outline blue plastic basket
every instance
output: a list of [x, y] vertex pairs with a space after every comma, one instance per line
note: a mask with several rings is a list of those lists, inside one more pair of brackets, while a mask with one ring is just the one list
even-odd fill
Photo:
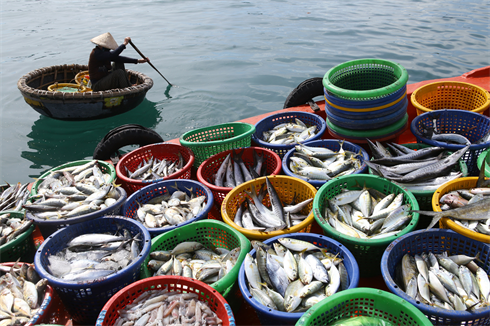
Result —
[[[323, 235], [308, 233], [292, 233], [274, 237], [264, 241], [265, 244], [271, 244], [275, 242], [280, 238], [292, 238], [309, 242], [321, 248], [329, 249], [327, 250], [334, 254], [339, 254], [338, 257], [343, 258], [343, 263], [349, 275], [349, 290], [358, 286], [359, 278], [359, 267], [354, 257], [350, 251], [340, 243]], [[302, 317], [303, 313], [291, 313], [274, 310], [267, 308], [254, 299], [249, 291], [244, 268], [244, 264], [241, 265], [238, 277], [239, 287], [242, 294], [247, 303], [251, 305], [255, 310], [262, 325], [293, 325]], [[250, 253], [255, 259], [255, 249], [251, 249]]]
[[434, 325], [490, 325], [490, 307], [486, 307], [472, 312], [460, 311], [452, 311], [433, 307], [419, 302], [411, 298], [403, 291], [398, 286], [393, 280], [396, 266], [401, 262], [403, 255], [407, 254], [414, 255], [429, 251], [435, 254], [442, 253], [447, 250], [450, 255], [461, 254], [474, 257], [479, 253], [481, 262], [475, 262], [480, 266], [488, 273], [490, 272], [490, 247], [486, 244], [466, 237], [451, 230], [439, 229], [432, 229], [428, 231], [422, 230], [409, 233], [397, 239], [390, 244], [382, 256], [381, 265], [381, 269], [384, 280], [390, 291], [411, 303], [426, 315]]
[[[433, 120], [436, 119], [437, 130], [444, 133], [455, 133], [463, 135], [472, 143], [478, 141], [490, 131], [490, 118], [479, 113], [463, 110], [436, 110], [420, 114], [412, 120], [410, 127], [412, 133], [416, 138], [418, 143], [424, 143], [433, 146], [437, 146], [445, 148], [453, 152], [465, 147], [464, 145], [448, 144], [444, 142], [436, 141], [424, 137], [422, 131], [427, 127], [433, 127]], [[468, 172], [470, 176], [477, 176], [479, 172], [477, 164], [478, 157], [486, 148], [490, 147], [490, 140], [481, 144], [475, 144], [471, 145], [468, 151], [464, 154], [462, 158], [466, 163], [468, 168]]]
[[286, 112], [274, 114], [264, 118], [255, 124], [255, 131], [251, 139], [259, 146], [275, 152], [282, 158], [288, 151], [296, 145], [296, 144], [283, 145], [271, 144], [262, 140], [264, 131], [269, 131], [279, 124], [292, 122], [295, 123], [295, 117], [302, 121], [308, 126], [316, 125], [317, 129], [317, 134], [307, 141], [311, 141], [321, 139], [326, 129], [326, 124], [324, 119], [318, 115], [311, 113], [300, 111], [286, 111]]
[[137, 219], [136, 212], [140, 206], [150, 201], [152, 198], [168, 194], [174, 193], [177, 189], [191, 195], [191, 191], [188, 189], [192, 189], [192, 193], [196, 196], [206, 196], [206, 204], [203, 210], [194, 218], [182, 223], [170, 227], [152, 228], [147, 228], [152, 238], [181, 226], [200, 220], [207, 218], [208, 214], [213, 206], [214, 199], [211, 190], [201, 183], [193, 180], [181, 179], [163, 181], [146, 186], [138, 190], [128, 198], [122, 210], [122, 215], [128, 218]]
[[[304, 180], [317, 188], [322, 186], [329, 181], [325, 180], [315, 180], [300, 176], [292, 172], [289, 167], [291, 158], [297, 149], [293, 148], [282, 158], [282, 168], [284, 173], [289, 176], [298, 178]], [[362, 147], [347, 141], [343, 141], [342, 149], [356, 153], [359, 153], [360, 150], [362, 154], [359, 158], [361, 165], [360, 169], [355, 172], [355, 174], [361, 174], [367, 172], [367, 166], [365, 162], [366, 160], [369, 161], [369, 155]], [[303, 144], [310, 147], [320, 147], [327, 148], [333, 151], [338, 152], [340, 149], [340, 140], [329, 139], [327, 140], [318, 140], [305, 143]]]
[[[34, 257], [34, 263], [36, 270], [42, 278], [48, 279], [49, 284], [54, 288], [73, 320], [81, 324], [94, 324], [102, 308], [109, 299], [121, 289], [139, 279], [141, 266], [144, 260], [149, 253], [151, 244], [150, 234], [140, 222], [119, 216], [106, 216], [72, 225], [59, 230], [47, 238], [39, 248]], [[56, 254], [65, 248], [68, 242], [79, 235], [100, 232], [109, 232], [114, 233], [124, 227], [134, 236], [141, 234], [143, 240], [139, 242], [140, 253], [137, 259], [120, 271], [103, 278], [88, 282], [67, 282], [54, 277], [47, 270], [49, 264], [48, 257]]]

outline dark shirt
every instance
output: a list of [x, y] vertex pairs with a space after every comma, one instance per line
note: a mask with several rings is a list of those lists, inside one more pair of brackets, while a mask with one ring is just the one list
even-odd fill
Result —
[[127, 47], [122, 43], [118, 48], [114, 50], [104, 49], [100, 49], [99, 47], [95, 47], [92, 51], [89, 58], [89, 71], [90, 79], [93, 86], [98, 81], [109, 74], [112, 68], [111, 62], [134, 63], [134, 64], [138, 63], [138, 59], [129, 58], [129, 57], [120, 56], [120, 53]]

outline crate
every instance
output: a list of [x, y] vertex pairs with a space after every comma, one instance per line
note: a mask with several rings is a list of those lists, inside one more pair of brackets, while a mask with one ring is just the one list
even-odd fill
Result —
[[412, 94], [410, 98], [413, 105], [416, 109], [417, 115], [433, 111], [447, 109], [452, 109], [470, 111], [477, 113], [483, 113], [490, 105], [490, 95], [487, 90], [479, 86], [470, 83], [453, 81], [441, 81], [427, 84], [416, 89]]
[[454, 152], [465, 147], [464, 145], [450, 144], [443, 142], [432, 140], [424, 136], [423, 130], [428, 127], [433, 127], [433, 121], [435, 118], [437, 130], [443, 133], [453, 133], [460, 134], [466, 137], [472, 144], [462, 157], [467, 165], [469, 175], [473, 176], [478, 175], [479, 171], [477, 164], [478, 157], [486, 148], [490, 147], [490, 140], [479, 144], [473, 144], [490, 132], [490, 118], [476, 112], [461, 110], [439, 110], [424, 113], [414, 118], [411, 123], [410, 128], [418, 143], [423, 143], [432, 146], [436, 146], [443, 147]]
[[[245, 200], [247, 196], [244, 191], [251, 191], [251, 184], [255, 186], [256, 191], [259, 191], [262, 184], [266, 183], [266, 177], [262, 177], [244, 183], [230, 191], [225, 198], [221, 206], [221, 214], [224, 222], [240, 232], [250, 240], [264, 240], [273, 237], [290, 233], [301, 232], [309, 232], [311, 228], [311, 223], [313, 222], [312, 203], [308, 204], [302, 211], [303, 214], [310, 212], [307, 218], [302, 222], [295, 226], [282, 230], [268, 232], [264, 232], [252, 230], [248, 230], [240, 227], [234, 223], [234, 218], [237, 210]], [[295, 198], [296, 202], [300, 202], [314, 197], [317, 191], [315, 187], [303, 180], [287, 176], [277, 175], [268, 177], [275, 189], [281, 201], [289, 204]], [[269, 197], [267, 194], [262, 202], [267, 206], [270, 206]]]
[[312, 113], [300, 111], [287, 111], [284, 112], [273, 114], [262, 119], [255, 124], [255, 131], [252, 137], [253, 142], [259, 146], [270, 150], [276, 153], [282, 159], [286, 153], [296, 145], [296, 143], [285, 145], [275, 144], [271, 144], [263, 140], [263, 132], [268, 131], [281, 124], [290, 122], [295, 123], [296, 118], [300, 120], [309, 127], [315, 125], [317, 134], [306, 141], [311, 141], [321, 139], [326, 129], [326, 121], [320, 116]]
[[414, 255], [429, 251], [435, 254], [441, 254], [447, 250], [451, 256], [459, 254], [475, 257], [479, 252], [481, 262], [474, 261], [488, 273], [490, 270], [490, 247], [483, 243], [466, 237], [451, 230], [433, 229], [430, 230], [421, 230], [409, 233], [395, 240], [387, 249], [383, 255], [381, 265], [383, 278], [390, 291], [413, 305], [425, 315], [429, 318], [433, 325], [488, 325], [490, 322], [490, 307], [485, 307], [471, 312], [465, 311], [454, 311], [433, 307], [417, 301], [405, 294], [393, 280], [396, 266], [401, 262], [403, 255], [407, 254]]
[[[309, 242], [321, 248], [326, 249], [333, 254], [338, 254], [338, 257], [343, 258], [343, 263], [349, 276], [349, 285], [348, 289], [352, 289], [358, 287], [359, 277], [359, 267], [352, 253], [344, 246], [338, 242], [325, 236], [309, 233], [291, 233], [293, 234], [280, 235], [269, 239], [263, 242], [270, 245], [276, 242], [280, 238], [291, 238]], [[290, 313], [271, 309], [264, 306], [253, 298], [249, 290], [249, 286], [246, 280], [244, 265], [242, 264], [238, 277], [240, 290], [246, 302], [254, 308], [260, 320], [262, 325], [294, 325], [303, 315], [303, 313]], [[256, 252], [254, 248], [249, 252], [255, 259]]]
[[96, 326], [109, 326], [114, 325], [119, 315], [118, 311], [131, 303], [144, 292], [152, 290], [163, 290], [167, 289], [171, 292], [188, 293], [195, 293], [199, 296], [198, 300], [208, 303], [211, 310], [213, 310], [223, 322], [222, 326], [235, 326], [235, 319], [232, 311], [226, 300], [214, 289], [202, 282], [185, 277], [173, 276], [157, 276], [141, 280], [127, 286], [115, 294], [103, 307], [97, 319]]
[[408, 326], [432, 326], [430, 320], [412, 304], [389, 292], [371, 288], [356, 288], [343, 291], [335, 294], [323, 300], [308, 310], [298, 322], [295, 326], [319, 326], [328, 325], [340, 319], [362, 316], [375, 317], [379, 318], [393, 325]]
[[[322, 180], [310, 179], [293, 173], [289, 167], [291, 158], [297, 150], [293, 148], [285, 155], [282, 161], [282, 167], [284, 174], [293, 177], [301, 179], [305, 181], [318, 188], [324, 185], [329, 180]], [[369, 155], [362, 147], [352, 143], [348, 141], [343, 141], [342, 146], [343, 149], [349, 151], [363, 154], [359, 158], [361, 166], [354, 174], [361, 174], [367, 172], [367, 166], [364, 162], [369, 159]], [[304, 145], [310, 147], [321, 147], [329, 149], [333, 151], [338, 152], [341, 148], [339, 140], [327, 139], [329, 140], [318, 140], [305, 143]]]
[[249, 167], [253, 166], [254, 160], [254, 152], [264, 157], [264, 163], [267, 175], [278, 175], [281, 171], [281, 159], [275, 152], [261, 147], [248, 147], [248, 148], [228, 150], [214, 155], [209, 158], [200, 165], [197, 171], [197, 180], [212, 190], [215, 205], [220, 209], [222, 203], [226, 195], [234, 188], [228, 187], [219, 187], [207, 181], [219, 170], [219, 169], [228, 154], [232, 153], [241, 153], [241, 157], [246, 166]]
[[[185, 225], [165, 233], [161, 234], [153, 239], [150, 251], [172, 250], [177, 245], [182, 242], [191, 241], [196, 241], [201, 243], [207, 247], [217, 247], [231, 250], [238, 247], [241, 248], [239, 256], [236, 264], [229, 273], [220, 280], [210, 285], [213, 288], [225, 297], [229, 294], [230, 290], [236, 282], [238, 276], [238, 272], [247, 252], [250, 252], [250, 241], [239, 232], [223, 222], [212, 220], [204, 220]], [[149, 256], [144, 261], [141, 270], [141, 278], [145, 278], [152, 277], [152, 272], [148, 269], [147, 265], [150, 259]]]
[[403, 204], [410, 204], [412, 210], [418, 210], [419, 206], [413, 194], [404, 188], [384, 178], [378, 176], [359, 174], [357, 175], [349, 175], [340, 177], [325, 184], [318, 190], [313, 202], [313, 206], [314, 218], [323, 230], [324, 234], [344, 244], [353, 254], [360, 267], [360, 271], [361, 277], [368, 277], [377, 276], [381, 274], [380, 265], [381, 257], [387, 246], [398, 237], [414, 230], [419, 220], [419, 213], [412, 213], [412, 218], [409, 224], [395, 235], [380, 239], [360, 239], [349, 236], [334, 229], [324, 218], [326, 200], [332, 198], [343, 191], [343, 189], [360, 189], [358, 185], [376, 189], [386, 195], [404, 193]]
[[239, 122], [233, 122], [206, 127], [193, 130], [187, 132], [182, 135], [179, 140], [181, 145], [189, 148], [195, 155], [194, 167], [197, 169], [205, 160], [214, 155], [227, 150], [243, 147], [250, 147], [252, 134], [255, 132], [255, 127], [251, 124]]
[[[150, 251], [151, 239], [149, 233], [143, 225], [137, 221], [119, 216], [105, 216], [99, 218], [68, 226], [59, 230], [47, 238], [40, 246], [34, 258], [34, 265], [40, 277], [46, 278], [60, 298], [73, 320], [81, 324], [94, 324], [104, 304], [121, 289], [139, 279], [141, 265]], [[115, 273], [103, 278], [86, 282], [68, 282], [55, 277], [47, 271], [49, 263], [48, 256], [54, 255], [65, 248], [67, 243], [72, 239], [83, 234], [98, 232], [109, 232], [114, 233], [124, 227], [135, 237], [138, 233], [144, 237], [139, 243], [140, 255], [130, 265]]]
[[[167, 143], [159, 143], [155, 144], [151, 144], [141, 147], [130, 152], [123, 156], [118, 162], [116, 166], [116, 174], [119, 182], [129, 195], [142, 188], [150, 184], [171, 179], [191, 179], [191, 169], [195, 159], [193, 152], [188, 148], [177, 144]], [[181, 170], [166, 177], [152, 180], [142, 180], [132, 179], [127, 176], [127, 169], [134, 172], [138, 167], [141, 162], [146, 161], [152, 157], [156, 158], [160, 160], [165, 159], [174, 162], [179, 159], [178, 153], [180, 153], [185, 164]]]
[[[29, 229], [17, 237], [13, 240], [6, 243], [0, 246], [0, 262], [5, 263], [17, 261], [19, 258], [23, 258], [31, 255], [34, 250], [34, 243], [32, 238], [32, 234], [35, 228], [35, 225], [31, 225]], [[1, 211], [0, 215], [6, 214], [10, 214], [10, 218], [19, 218], [21, 219], [25, 217], [25, 212], [11, 211]]]
[[193, 180], [179, 179], [174, 180], [167, 180], [151, 184], [137, 191], [130, 196], [129, 196], [122, 209], [122, 216], [136, 220], [137, 220], [137, 211], [140, 206], [149, 202], [152, 198], [174, 193], [177, 189], [181, 191], [186, 192], [189, 196], [193, 195], [198, 196], [206, 196], [206, 204], [203, 210], [194, 218], [174, 226], [157, 228], [146, 228], [149, 232], [152, 238], [158, 235], [175, 229], [188, 224], [207, 218], [208, 214], [212, 207], [214, 202], [212, 193], [210, 189], [199, 182]]

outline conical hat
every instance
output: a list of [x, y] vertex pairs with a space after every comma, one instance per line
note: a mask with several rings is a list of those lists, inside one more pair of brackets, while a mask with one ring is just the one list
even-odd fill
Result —
[[97, 45], [113, 50], [114, 50], [118, 47], [117, 43], [109, 32], [102, 34], [90, 40], [92, 42]]

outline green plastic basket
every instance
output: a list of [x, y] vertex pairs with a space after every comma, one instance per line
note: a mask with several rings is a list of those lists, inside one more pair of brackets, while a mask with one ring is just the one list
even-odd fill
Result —
[[480, 154], [477, 159], [477, 166], [480, 171], [481, 167], [481, 166], [484, 161], [485, 163], [485, 164], [483, 168], [485, 169], [484, 171], [486, 177], [490, 177], [490, 154], [487, 158], [487, 155], [490, 151], [490, 149], [487, 149]]
[[211, 156], [227, 150], [243, 147], [250, 147], [252, 134], [255, 132], [255, 126], [251, 124], [239, 122], [233, 122], [192, 130], [185, 133], [179, 138], [180, 144], [191, 149], [195, 156], [194, 167], [198, 168], [202, 162]]
[[403, 299], [391, 293], [385, 291], [369, 288], [356, 288], [339, 292], [323, 300], [316, 304], [303, 314], [296, 324], [296, 326], [312, 326], [317, 325], [321, 326], [328, 325], [340, 319], [362, 316], [377, 317], [398, 326], [432, 326], [430, 320], [418, 309], [410, 303]]
[[387, 60], [377, 59], [360, 59], [346, 62], [331, 68], [325, 75], [323, 79], [323, 85], [327, 91], [340, 98], [355, 100], [372, 100], [387, 96], [395, 92], [407, 84], [408, 78], [408, 73], [404, 67], [399, 64]]
[[[218, 247], [231, 250], [238, 247], [241, 248], [239, 256], [236, 264], [228, 274], [218, 281], [209, 285], [225, 297], [230, 293], [237, 280], [240, 267], [246, 255], [250, 250], [251, 246], [250, 242], [246, 237], [236, 230], [221, 221], [211, 220], [204, 220], [192, 223], [162, 234], [152, 239], [152, 244], [150, 249], [150, 253], [155, 251], [164, 250], [171, 250], [181, 242], [190, 241], [196, 241], [201, 243], [207, 247]], [[141, 270], [140, 276], [142, 279], [154, 276], [147, 267], [150, 257], [148, 256], [144, 261]]]
[[349, 138], [355, 139], [370, 138], [370, 139], [382, 137], [394, 134], [398, 131], [402, 129], [407, 123], [409, 118], [408, 114], [404, 114], [406, 115], [401, 119], [389, 126], [376, 129], [368, 130], [353, 130], [337, 126], [331, 122], [328, 118], [326, 119], [327, 127], [331, 130], [337, 134], [344, 135], [348, 135]]
[[416, 199], [413, 194], [404, 188], [384, 178], [373, 175], [358, 174], [343, 176], [325, 183], [318, 191], [313, 200], [313, 211], [315, 220], [323, 230], [324, 234], [342, 243], [351, 251], [359, 265], [361, 277], [368, 277], [381, 275], [380, 264], [382, 255], [389, 244], [400, 236], [415, 230], [419, 219], [419, 213], [412, 213], [412, 218], [409, 224], [395, 235], [380, 239], [360, 239], [349, 236], [336, 230], [325, 220], [323, 215], [325, 208], [326, 200], [332, 198], [346, 189], [352, 190], [364, 186], [375, 189], [386, 195], [403, 193], [404, 197], [403, 204], [410, 204], [412, 210], [419, 210], [419, 206]]
[[[83, 165], [92, 161], [93, 160], [79, 160], [77, 161], [73, 161], [59, 166], [51, 169], [46, 172], [39, 177], [34, 183], [31, 189], [31, 195], [36, 195], [39, 186], [46, 177], [52, 172], [66, 168], [75, 166], [79, 166]], [[98, 160], [99, 166], [103, 173], [109, 173], [111, 176], [113, 181], [116, 180], [116, 172], [115, 167], [111, 164], [104, 161]]]
[[[19, 236], [18, 236], [13, 240], [6, 243], [0, 247], [0, 262], [14, 262], [18, 259], [31, 254], [34, 250], [34, 243], [32, 237], [32, 233], [35, 229], [35, 225], [33, 223], [30, 228]], [[25, 216], [25, 212], [11, 211], [2, 211], [0, 214], [1, 215], [10, 213], [10, 218], [19, 218], [23, 219]]]

